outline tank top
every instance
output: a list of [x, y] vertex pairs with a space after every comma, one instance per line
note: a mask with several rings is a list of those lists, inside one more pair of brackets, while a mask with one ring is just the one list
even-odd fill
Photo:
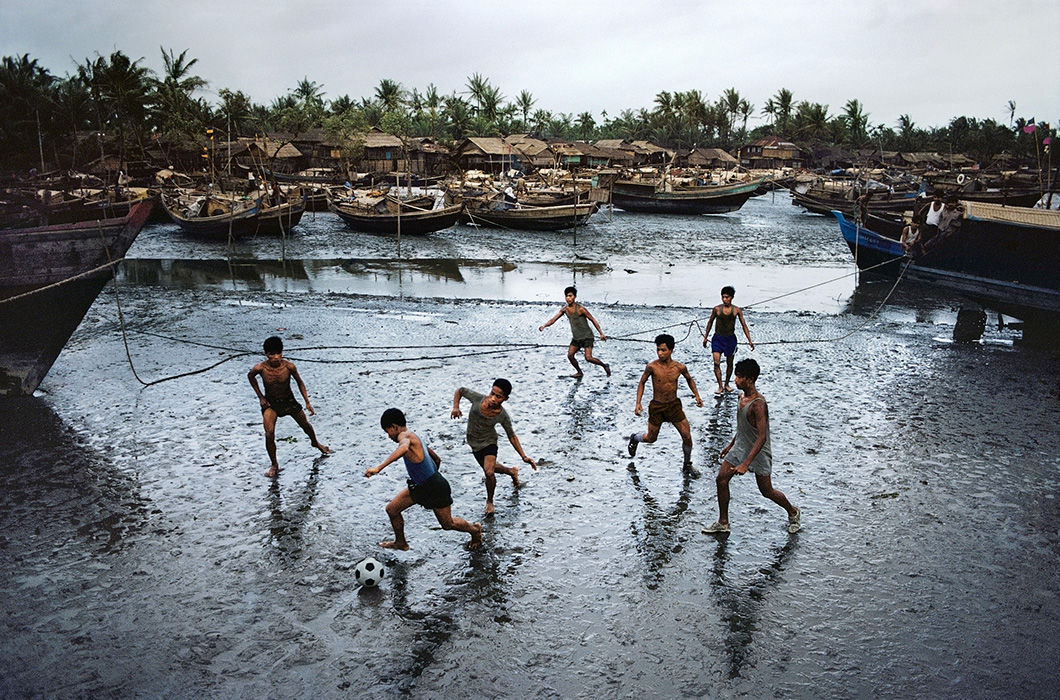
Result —
[[736, 316], [735, 307], [733, 307], [732, 312], [726, 315], [722, 310], [718, 312], [715, 329], [718, 335], [735, 335], [735, 330]]
[[424, 452], [424, 459], [419, 462], [412, 462], [407, 455], [403, 457], [410, 480], [417, 485], [421, 485], [437, 472], [437, 468], [429, 452], [428, 445], [421, 440], [421, 444]]
[[565, 310], [571, 329], [573, 339], [585, 339], [592, 338], [593, 334], [589, 326], [588, 320], [585, 315], [578, 313], [580, 307], [576, 305], [573, 312], [568, 309]]
[[925, 216], [925, 224], [928, 225], [938, 226], [943, 212], [945, 208], [944, 206], [940, 206], [938, 210], [934, 209], [933, 203], [927, 207], [928, 209]]
[[[738, 410], [736, 437], [733, 447], [726, 456], [726, 461], [736, 466], [744, 461], [758, 439], [758, 432], [747, 418], [747, 412], [752, 403], [765, 400], [761, 397], [757, 397]], [[771, 468], [771, 442], [768, 432], [765, 441], [760, 451], [750, 463], [750, 468], [761, 467]]]

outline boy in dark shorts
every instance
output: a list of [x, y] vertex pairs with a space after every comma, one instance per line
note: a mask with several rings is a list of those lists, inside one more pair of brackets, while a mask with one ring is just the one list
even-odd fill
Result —
[[611, 375], [610, 366], [592, 355], [594, 341], [592, 331], [589, 327], [589, 321], [595, 326], [601, 341], [606, 341], [606, 337], [597, 321], [587, 309], [576, 302], [577, 288], [570, 286], [564, 289], [566, 303], [555, 315], [539, 328], [539, 332], [550, 326], [565, 314], [571, 326], [572, 336], [567, 354], [568, 361], [572, 364], [575, 370], [574, 378], [582, 378], [583, 374], [575, 356], [580, 349], [584, 350], [585, 361], [601, 366], [608, 377]]
[[390, 408], [383, 412], [380, 421], [381, 427], [392, 440], [398, 443], [398, 447], [380, 464], [365, 471], [365, 477], [373, 476], [398, 459], [403, 457], [408, 475], [407, 487], [399, 492], [385, 507], [395, 534], [395, 540], [379, 542], [382, 548], [408, 550], [409, 546], [405, 538], [402, 512], [416, 504], [433, 511], [443, 529], [463, 531], [471, 534], [471, 539], [466, 546], [470, 549], [478, 549], [482, 541], [482, 526], [478, 523], [468, 523], [465, 519], [453, 517], [451, 513], [452, 498], [449, 484], [437, 469], [442, 459], [413, 432], [407, 428], [404, 413], [396, 408]]
[[[267, 453], [272, 463], [264, 475], [272, 479], [278, 475], [278, 465], [275, 440], [275, 427], [278, 417], [291, 415], [310, 439], [312, 445], [324, 455], [331, 454], [331, 448], [318, 442], [313, 428], [306, 417], [306, 410], [310, 416], [315, 414], [308, 396], [306, 387], [294, 363], [283, 358], [283, 342], [278, 336], [271, 336], [264, 341], [263, 349], [267, 359], [254, 365], [248, 374], [248, 378], [259, 400], [262, 414]], [[295, 398], [290, 385], [291, 377], [295, 380], [305, 403], [305, 412]], [[259, 387], [256, 377], [261, 375], [264, 392]]]
[[[730, 382], [733, 370], [733, 356], [737, 347], [737, 338], [735, 332], [735, 322], [739, 320], [751, 350], [755, 348], [741, 309], [732, 304], [735, 293], [733, 286], [724, 286], [721, 291], [722, 304], [714, 307], [708, 322], [703, 339], [703, 347], [707, 346], [708, 339], [713, 323], [717, 320], [716, 332], [711, 340], [715, 376], [719, 385], [714, 394], [733, 391]], [[720, 362], [722, 354], [726, 359], [726, 371], [724, 383], [722, 381]]]
[[702, 407], [703, 403], [695, 383], [685, 365], [672, 359], [672, 352], [676, 342], [672, 335], [662, 334], [655, 338], [658, 358], [647, 365], [639, 382], [636, 395], [635, 414], [639, 417], [642, 413], [641, 403], [647, 379], [651, 376], [653, 387], [653, 397], [649, 405], [648, 431], [642, 435], [634, 433], [629, 437], [627, 448], [630, 456], [635, 457], [639, 443], [655, 443], [663, 422], [673, 423], [681, 437], [684, 456], [683, 470], [694, 476], [698, 475], [692, 464], [691, 456], [692, 442], [690, 427], [677, 394], [678, 378], [684, 377], [695, 398], [697, 406]]
[[508, 380], [498, 378], [494, 382], [489, 395], [485, 395], [460, 386], [454, 396], [451, 418], [455, 419], [461, 417], [460, 400], [466, 397], [471, 403], [466, 434], [466, 440], [485, 475], [487, 495], [486, 514], [491, 515], [495, 510], [493, 500], [497, 472], [510, 475], [516, 489], [520, 485], [518, 467], [507, 467], [497, 462], [498, 447], [495, 426], [499, 423], [505, 431], [510, 442], [525, 463], [530, 464], [533, 469], [537, 469], [536, 462], [526, 455], [515, 433], [508, 415], [502, 404], [510, 395], [512, 387]]

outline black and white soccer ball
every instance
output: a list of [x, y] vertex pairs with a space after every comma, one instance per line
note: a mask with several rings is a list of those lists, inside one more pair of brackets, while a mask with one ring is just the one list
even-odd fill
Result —
[[355, 565], [354, 570], [355, 579], [358, 585], [366, 587], [377, 587], [385, 575], [385, 570], [382, 564], [371, 556], [363, 559]]

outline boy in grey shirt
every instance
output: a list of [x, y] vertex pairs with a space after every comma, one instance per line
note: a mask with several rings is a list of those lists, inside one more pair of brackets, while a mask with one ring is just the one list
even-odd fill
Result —
[[518, 467], [507, 467], [497, 462], [498, 446], [495, 426], [501, 424], [510, 442], [525, 463], [530, 464], [533, 469], [537, 469], [536, 462], [526, 455], [512, 426], [510, 418], [502, 405], [510, 395], [512, 387], [507, 379], [495, 379], [489, 394], [485, 395], [463, 387], [457, 389], [454, 396], [451, 418], [455, 419], [461, 417], [460, 402], [463, 397], [471, 401], [466, 434], [466, 440], [485, 475], [487, 496], [485, 513], [491, 516], [495, 510], [493, 501], [497, 472], [511, 476], [515, 488], [519, 487]]

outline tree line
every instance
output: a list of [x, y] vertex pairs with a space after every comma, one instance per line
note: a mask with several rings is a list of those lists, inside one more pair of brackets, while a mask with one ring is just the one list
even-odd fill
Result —
[[[829, 105], [799, 99], [782, 87], [759, 109], [733, 88], [724, 89], [712, 102], [700, 90], [658, 92], [651, 106], [621, 110], [617, 115], [555, 112], [542, 108], [528, 89], [509, 98], [483, 74], [469, 75], [462, 90], [443, 95], [433, 83], [420, 90], [384, 77], [369, 96], [325, 98], [324, 86], [306, 77], [267, 105], [256, 103], [239, 89], [219, 88], [215, 104], [200, 95], [209, 82], [193, 72], [198, 59], [161, 47], [162, 70], [159, 74], [120, 51], [84, 59], [73, 73], [59, 78], [28, 55], [3, 57], [0, 68], [0, 170], [70, 168], [116, 151], [122, 162], [143, 157], [148, 145], [202, 143], [208, 130], [234, 137], [305, 133], [318, 128], [344, 146], [346, 159], [358, 159], [358, 135], [373, 127], [401, 137], [429, 137], [449, 145], [469, 136], [499, 136], [527, 132], [542, 138], [589, 141], [604, 139], [648, 140], [669, 148], [718, 147], [730, 151], [763, 136], [775, 135], [805, 147], [817, 145], [883, 151], [965, 153], [987, 167], [999, 153], [1033, 161], [1040, 148], [1039, 138], [1055, 131], [1031, 118], [1017, 117], [1015, 102], [1008, 102], [1009, 123], [958, 115], [944, 127], [920, 127], [905, 113], [894, 126], [873, 123], [860, 100], [851, 98], [834, 114]], [[749, 121], [760, 116], [764, 123], [751, 129]]]

